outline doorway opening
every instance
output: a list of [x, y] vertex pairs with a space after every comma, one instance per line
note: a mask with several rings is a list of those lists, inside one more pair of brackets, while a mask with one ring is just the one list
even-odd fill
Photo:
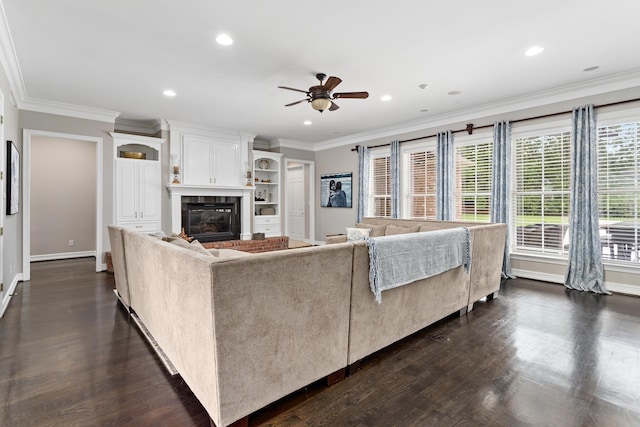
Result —
[[[30, 261], [84, 257], [95, 256], [96, 272], [103, 270], [102, 194], [103, 172], [103, 138], [24, 129], [23, 134], [24, 168], [23, 185], [23, 280], [30, 280]], [[43, 166], [38, 160], [44, 157], [47, 164]], [[83, 159], [80, 164], [73, 159], [77, 157]], [[31, 240], [42, 235], [42, 240]], [[43, 192], [44, 182], [48, 190]], [[44, 210], [43, 203], [48, 207]]]
[[302, 160], [290, 159], [285, 159], [285, 233], [290, 240], [304, 242], [311, 244], [316, 244], [315, 239], [315, 162]]

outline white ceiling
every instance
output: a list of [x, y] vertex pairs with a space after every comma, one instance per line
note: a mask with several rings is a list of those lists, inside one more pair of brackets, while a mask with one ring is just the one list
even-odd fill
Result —
[[[2, 0], [24, 88], [18, 98], [25, 103], [36, 101], [68, 104], [120, 112], [120, 119], [144, 120], [165, 119], [256, 133], [261, 140], [280, 138], [301, 143], [325, 142], [405, 124], [426, 123], [444, 115], [581, 85], [611, 80], [637, 85], [640, 74], [640, 2], [633, 0], [513, 0], [428, 2], [423, 0], [383, 1], [360, 0], [311, 2], [299, 0], [245, 1], [177, 0]], [[306, 90], [317, 83], [315, 73], [322, 72], [343, 78], [336, 91], [369, 91], [368, 100], [340, 99], [339, 111], [319, 113], [306, 103], [284, 108], [285, 104], [304, 98], [304, 94], [276, 88], [282, 85]], [[217, 45], [214, 37], [225, 32], [235, 40], [232, 46]], [[543, 54], [527, 58], [523, 52], [532, 45], [544, 46]], [[178, 92], [171, 100], [161, 94], [168, 87]], [[390, 102], [379, 101], [384, 93], [394, 97]], [[596, 71], [584, 72], [584, 68], [598, 66]], [[447, 95], [452, 90], [462, 91], [458, 96]]]

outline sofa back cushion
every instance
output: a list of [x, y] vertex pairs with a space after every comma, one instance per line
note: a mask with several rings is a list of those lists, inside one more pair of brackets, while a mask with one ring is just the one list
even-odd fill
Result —
[[390, 224], [386, 226], [385, 234], [386, 236], [393, 235], [403, 234], [417, 232], [421, 229], [419, 225], [409, 227], [399, 226], [398, 226]]
[[380, 237], [385, 235], [385, 233], [387, 225], [386, 223], [378, 225], [369, 224], [365, 223], [358, 223], [357, 225], [356, 223], [356, 228], [366, 228], [371, 230], [369, 236], [370, 237]]

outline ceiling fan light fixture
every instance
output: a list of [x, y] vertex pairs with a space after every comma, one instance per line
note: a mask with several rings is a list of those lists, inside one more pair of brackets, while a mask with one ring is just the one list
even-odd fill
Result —
[[312, 103], [311, 104], [312, 108], [316, 110], [321, 112], [329, 108], [332, 104], [331, 100], [330, 100], [326, 98], [317, 98], [310, 102]]

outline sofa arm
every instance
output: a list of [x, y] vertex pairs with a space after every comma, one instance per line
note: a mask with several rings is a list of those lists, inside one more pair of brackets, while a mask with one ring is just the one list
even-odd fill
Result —
[[329, 245], [327, 244], [343, 243], [347, 242], [347, 236], [344, 234], [339, 234], [337, 235], [327, 235], [325, 238], [325, 244]]

